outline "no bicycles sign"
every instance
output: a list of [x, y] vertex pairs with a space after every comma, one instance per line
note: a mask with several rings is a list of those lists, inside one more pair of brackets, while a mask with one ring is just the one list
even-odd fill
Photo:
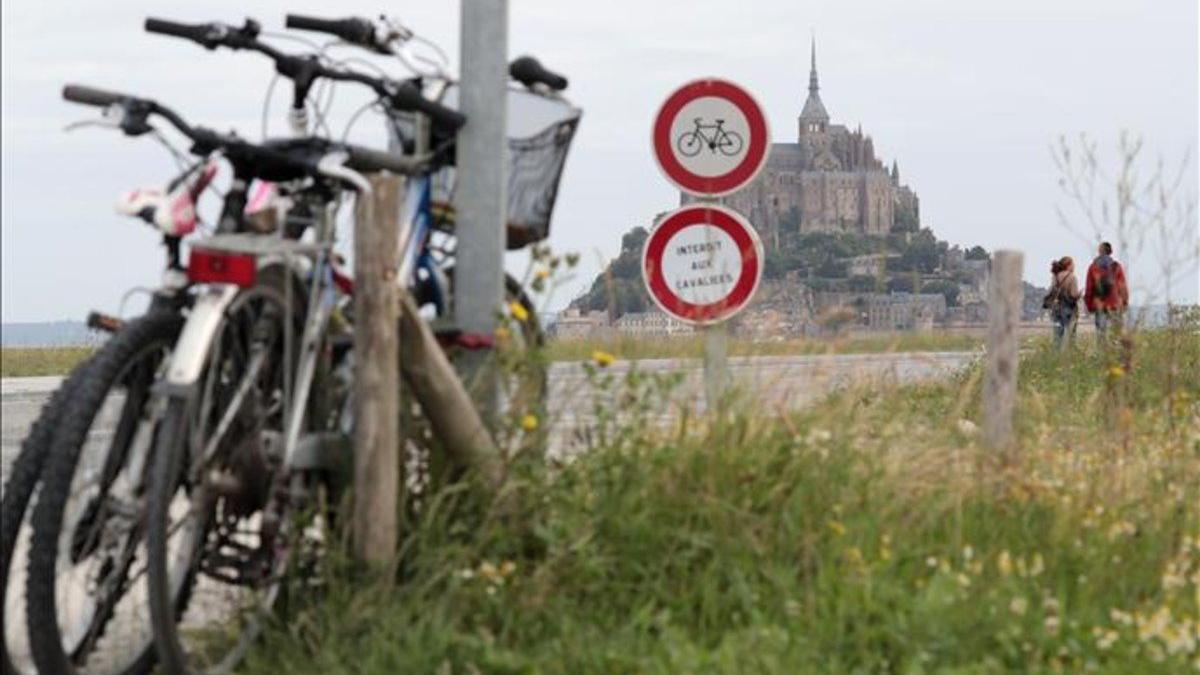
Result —
[[752, 180], [765, 164], [769, 146], [769, 133], [766, 119], [754, 98], [740, 86], [727, 81], [711, 78], [689, 82], [672, 93], [660, 108], [653, 126], [653, 147], [657, 162], [668, 179], [683, 191], [702, 197], [716, 197], [734, 192]]
[[709, 324], [724, 321], [739, 312], [753, 296], [761, 277], [764, 258], [762, 243], [753, 227], [738, 212], [716, 205], [695, 204], [683, 207], [669, 214], [655, 228], [647, 239], [642, 256], [643, 277], [649, 294], [663, 311], [688, 323]]

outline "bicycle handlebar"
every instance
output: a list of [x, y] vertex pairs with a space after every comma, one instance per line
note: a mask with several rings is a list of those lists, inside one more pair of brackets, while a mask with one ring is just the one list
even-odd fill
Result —
[[429, 116], [435, 125], [450, 133], [455, 132], [465, 124], [467, 118], [457, 111], [425, 98], [416, 86], [409, 83], [399, 83], [350, 70], [327, 68], [314, 56], [301, 56], [285, 54], [258, 40], [259, 25], [249, 19], [242, 28], [232, 28], [220, 23], [190, 25], [149, 18], [145, 22], [146, 31], [189, 39], [210, 49], [221, 46], [236, 50], [245, 49], [262, 53], [274, 61], [278, 73], [296, 82], [300, 106], [302, 99], [313, 79], [321, 77], [338, 81], [356, 82], [371, 88], [395, 108], [404, 111], [417, 111]]
[[375, 39], [375, 31], [371, 21], [362, 18], [352, 17], [341, 19], [324, 19], [294, 14], [287, 14], [285, 18], [285, 26], [289, 28], [327, 33], [340, 38], [346, 42], [378, 50], [380, 48]]
[[85, 105], [90, 105], [102, 107], [107, 107], [133, 97], [122, 94], [80, 85], [66, 85], [62, 92], [63, 98], [69, 101]]
[[286, 180], [302, 176], [323, 175], [319, 163], [321, 158], [333, 152], [342, 151], [348, 155], [344, 165], [352, 170], [367, 173], [383, 171], [409, 175], [425, 170], [426, 158], [403, 157], [363, 147], [316, 138], [290, 139], [275, 143], [255, 144], [233, 135], [222, 134], [202, 127], [193, 127], [172, 110], [152, 100], [78, 85], [67, 85], [62, 92], [64, 99], [80, 104], [104, 107], [116, 104], [144, 117], [153, 114], [163, 117], [192, 142], [191, 152], [202, 157], [220, 149], [232, 163], [251, 175], [269, 180]]

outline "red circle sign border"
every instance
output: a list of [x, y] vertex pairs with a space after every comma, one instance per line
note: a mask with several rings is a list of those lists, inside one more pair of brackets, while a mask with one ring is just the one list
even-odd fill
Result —
[[[683, 207], [667, 215], [647, 238], [643, 247], [642, 262], [643, 280], [648, 293], [658, 307], [668, 314], [686, 322], [703, 325], [724, 321], [738, 314], [754, 295], [762, 276], [764, 260], [761, 241], [751, 224], [737, 212], [722, 206], [709, 204], [698, 204]], [[697, 224], [711, 225], [720, 229], [730, 236], [738, 246], [742, 256], [742, 272], [733, 288], [725, 298], [713, 303], [703, 305], [686, 302], [669, 288], [661, 270], [661, 264], [651, 265], [651, 261], [660, 261], [668, 241], [682, 229]], [[694, 214], [700, 217], [690, 218]]]
[[[687, 83], [672, 93], [659, 108], [652, 131], [652, 145], [657, 163], [668, 180], [684, 191], [696, 196], [723, 196], [736, 191], [752, 180], [766, 164], [769, 145], [769, 128], [761, 107], [749, 92], [738, 85], [718, 78], [704, 78]], [[735, 168], [723, 175], [708, 177], [693, 173], [680, 164], [673, 154], [670, 133], [671, 124], [677, 114], [687, 103], [703, 96], [716, 96], [731, 101], [745, 116], [750, 128], [750, 140], [746, 158]]]

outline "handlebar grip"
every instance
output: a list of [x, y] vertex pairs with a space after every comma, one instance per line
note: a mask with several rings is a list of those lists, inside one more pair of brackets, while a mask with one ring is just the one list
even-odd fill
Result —
[[80, 85], [66, 85], [62, 91], [62, 95], [65, 100], [81, 104], [105, 107], [133, 98], [127, 95]]
[[144, 24], [144, 29], [148, 32], [173, 36], [191, 40], [211, 49], [215, 46], [212, 34], [212, 26], [205, 24], [186, 24], [155, 18], [147, 18]]
[[527, 87], [540, 83], [555, 91], [561, 91], [566, 89], [568, 85], [567, 78], [547, 69], [535, 58], [531, 56], [523, 56], [516, 59], [510, 64], [509, 71], [511, 77]]
[[350, 43], [362, 46], [375, 47], [374, 28], [369, 20], [359, 18], [331, 19], [325, 19], [293, 14], [287, 14], [285, 20], [285, 26], [289, 28], [314, 31], [335, 35]]
[[407, 175], [415, 173], [420, 169], [420, 163], [412, 158], [353, 145], [345, 145], [345, 149], [349, 155], [346, 165], [353, 170], [365, 173], [370, 173], [386, 170], [396, 174]]
[[392, 93], [391, 98], [393, 105], [401, 110], [416, 111], [428, 115], [435, 126], [449, 132], [458, 131], [468, 120], [462, 113], [425, 98], [417, 87], [410, 83], [403, 83]]

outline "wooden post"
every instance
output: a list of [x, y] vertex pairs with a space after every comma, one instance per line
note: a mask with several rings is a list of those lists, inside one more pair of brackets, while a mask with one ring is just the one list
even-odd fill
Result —
[[723, 321], [704, 328], [705, 339], [704, 372], [707, 410], [711, 413], [721, 411], [728, 385], [728, 331], [727, 322]]
[[1022, 274], [1023, 270], [1023, 255], [1019, 251], [997, 250], [993, 256], [989, 287], [989, 323], [985, 377], [983, 394], [984, 416], [984, 438], [989, 445], [998, 449], [1010, 449], [1014, 443], [1013, 418], [1017, 393], [1018, 356], [1018, 329], [1023, 303]]
[[427, 323], [420, 315], [414, 302], [405, 294], [400, 299], [400, 338], [403, 356], [401, 370], [405, 381], [419, 403], [424, 414], [454, 467], [465, 470], [480, 482], [486, 490], [496, 492], [504, 480], [504, 460], [471, 397]]
[[399, 290], [395, 282], [395, 274], [398, 267], [400, 202], [404, 181], [398, 176], [383, 174], [371, 176], [372, 194], [359, 200], [356, 216], [354, 249], [355, 285], [354, 375], [355, 427], [355, 486], [352, 530], [355, 554], [364, 562], [376, 564], [389, 562], [396, 551], [398, 491], [401, 467], [399, 460], [399, 359], [397, 327]]

